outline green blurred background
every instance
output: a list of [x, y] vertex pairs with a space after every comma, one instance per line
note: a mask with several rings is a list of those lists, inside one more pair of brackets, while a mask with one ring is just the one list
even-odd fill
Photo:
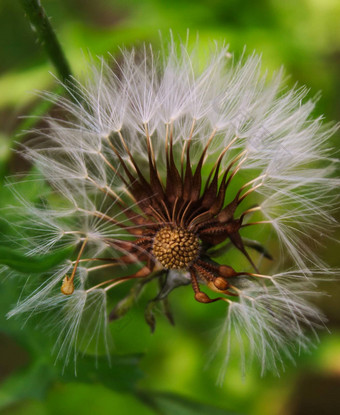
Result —
[[[9, 415], [26, 414], [142, 414], [252, 414], [261, 415], [340, 414], [340, 284], [326, 283], [320, 288], [333, 296], [318, 296], [315, 300], [328, 317], [330, 332], [320, 332], [320, 346], [298, 357], [295, 367], [290, 362], [279, 378], [267, 375], [261, 379], [256, 365], [242, 380], [238, 362], [232, 362], [227, 372], [225, 384], [221, 387], [216, 386], [216, 368], [206, 369], [204, 365], [209, 348], [208, 329], [222, 318], [219, 306], [208, 308], [193, 301], [184, 288], [171, 297], [177, 324], [174, 328], [160, 318], [155, 334], [151, 335], [143, 319], [143, 307], [138, 307], [122, 320], [111, 325], [116, 349], [123, 356], [114, 360], [111, 368], [101, 359], [97, 370], [91, 357], [81, 360], [78, 377], [74, 377], [72, 370], [63, 374], [49, 353], [51, 340], [40, 330], [34, 330], [30, 324], [23, 326], [21, 321], [6, 321], [5, 314], [17, 299], [18, 291], [16, 282], [3, 276], [0, 289], [0, 413]], [[159, 30], [166, 35], [169, 29], [184, 38], [189, 28], [194, 42], [198, 32], [202, 49], [212, 40], [225, 40], [236, 54], [240, 54], [245, 44], [249, 53], [255, 50], [263, 54], [263, 64], [272, 71], [283, 65], [288, 75], [287, 84], [305, 84], [311, 88], [311, 95], [323, 91], [315, 115], [324, 114], [327, 121], [339, 119], [340, 101], [340, 2], [336, 0], [256, 0], [163, 0], [41, 0], [75, 74], [81, 74], [84, 54], [104, 55], [108, 52], [115, 54], [120, 46], [128, 47], [146, 41], [159, 44]], [[21, 159], [14, 152], [19, 131], [27, 126], [20, 116], [45, 110], [32, 92], [36, 90], [56, 88], [50, 72], [56, 73], [37, 40], [17, 0], [0, 0], [0, 208], [11, 202], [10, 194], [4, 185], [4, 176], [24, 170]], [[339, 266], [338, 247], [334, 244], [325, 248], [321, 255], [333, 266]], [[337, 145], [339, 135], [332, 140]]]

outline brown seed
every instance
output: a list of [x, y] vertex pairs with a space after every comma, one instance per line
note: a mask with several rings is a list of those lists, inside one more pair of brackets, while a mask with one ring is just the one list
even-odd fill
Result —
[[227, 283], [229, 282], [225, 281], [222, 277], [217, 277], [213, 282], [216, 288], [223, 291], [227, 289], [229, 284]]
[[74, 288], [73, 279], [70, 278], [66, 275], [63, 281], [61, 288], [61, 292], [65, 295], [70, 295], [74, 292]]
[[236, 276], [237, 274], [233, 268], [229, 266], [224, 265], [220, 265], [222, 266], [219, 266], [218, 271], [221, 277], [222, 277], [226, 278]]
[[195, 294], [195, 299], [199, 302], [203, 303], [207, 303], [211, 302], [211, 300], [208, 296], [208, 295], [203, 292], [198, 292], [196, 293]]

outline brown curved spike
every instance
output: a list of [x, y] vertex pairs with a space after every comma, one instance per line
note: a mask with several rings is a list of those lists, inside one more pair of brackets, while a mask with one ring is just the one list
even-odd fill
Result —
[[[202, 201], [201, 203], [203, 207], [207, 208], [211, 208], [217, 197], [218, 183], [218, 178], [220, 166], [222, 160], [221, 156], [216, 166], [214, 176], [210, 184], [208, 184], [209, 182], [209, 177], [202, 197]], [[213, 169], [211, 172], [212, 173]]]
[[193, 177], [191, 166], [190, 153], [190, 145], [191, 141], [189, 141], [187, 145], [186, 158], [186, 167], [184, 179], [183, 188], [183, 200], [185, 201], [189, 201], [191, 193]]
[[155, 191], [154, 193], [157, 198], [160, 199], [164, 200], [165, 198], [163, 186], [160, 180], [153, 155], [151, 145], [150, 139], [151, 141], [151, 139], [148, 135], [147, 142], [148, 154], [149, 170], [150, 184], [151, 188]]
[[164, 200], [165, 195], [164, 194], [164, 190], [161, 182], [160, 182], [157, 170], [153, 164], [151, 159], [149, 159], [150, 180], [150, 184], [152, 189], [154, 189], [155, 196]]
[[[154, 191], [149, 182], [145, 179], [143, 175], [140, 171], [141, 170], [137, 169], [138, 181], [136, 179], [135, 181], [131, 183], [132, 187], [137, 186], [141, 189], [143, 189], [143, 193], [147, 195], [152, 199], [154, 199], [153, 196], [157, 196]], [[139, 180], [139, 184], [138, 182]]]
[[109, 139], [109, 143], [112, 149], [116, 155], [120, 162], [127, 176], [131, 183], [135, 180], [134, 176], [131, 173], [121, 155], [117, 149], [114, 146]]
[[158, 180], [157, 173], [153, 175], [150, 169], [150, 180], [152, 180], [152, 185], [145, 179], [143, 175], [138, 168], [136, 169], [138, 177], [137, 179], [131, 174], [125, 165], [124, 171], [125, 170], [128, 176], [131, 183], [130, 186], [132, 190], [132, 193], [138, 204], [138, 205], [146, 215], [152, 215], [152, 211], [150, 207], [151, 206], [157, 210], [161, 210], [161, 206], [158, 200], [165, 196], [164, 195], [163, 189], [161, 184]]
[[237, 195], [232, 202], [231, 202], [221, 210], [219, 214], [217, 216], [217, 220], [221, 223], [225, 223], [231, 220], [232, 220], [233, 217], [238, 206], [238, 195]]
[[198, 163], [194, 174], [192, 180], [192, 186], [190, 194], [190, 200], [194, 202], [198, 200], [200, 196], [201, 190], [201, 185], [202, 181], [201, 172], [205, 155], [206, 153], [206, 148], [203, 152], [201, 157]]
[[199, 233], [200, 239], [204, 242], [214, 246], [219, 244], [223, 242], [227, 239], [229, 235], [225, 228], [221, 226], [220, 227], [210, 228], [207, 229]]
[[115, 202], [121, 211], [130, 221], [136, 225], [142, 225], [146, 226], [151, 224], [149, 223], [147, 219], [130, 208], [123, 206], [119, 201], [115, 201]]
[[212, 219], [213, 215], [208, 211], [206, 211], [194, 216], [196, 215], [192, 215], [193, 217], [193, 219], [189, 222], [188, 227], [190, 229], [192, 229], [199, 230], [200, 226], [200, 225], [208, 223], [209, 220]]
[[[239, 159], [242, 155], [242, 153], [241, 153], [230, 162], [228, 166], [223, 175], [223, 176], [216, 201], [214, 203], [212, 207], [211, 205], [210, 211], [215, 215], [219, 213], [223, 206], [225, 198], [226, 191], [229, 185], [232, 178], [233, 178], [237, 171], [237, 169], [231, 174], [229, 178], [227, 178], [228, 175], [232, 167]], [[240, 192], [238, 192], [236, 197], [239, 199]]]
[[239, 231], [241, 227], [241, 221], [239, 219], [230, 221], [226, 224], [220, 224], [217, 222], [212, 222], [208, 224], [203, 228], [199, 232], [199, 236], [202, 241], [210, 244], [215, 245], [219, 244], [223, 242], [232, 234]]
[[173, 150], [172, 135], [170, 138], [169, 153], [166, 158], [167, 170], [166, 186], [166, 190], [165, 190], [167, 198], [169, 202], [174, 203], [176, 199], [182, 196], [182, 180], [174, 161]]
[[[121, 132], [117, 132], [127, 153], [137, 173], [138, 179], [147, 192], [149, 196], [153, 196], [154, 194], [151, 190], [155, 189], [158, 196], [164, 195], [163, 191], [163, 187], [159, 181], [157, 173], [152, 156], [152, 152], [151, 139], [148, 132], [146, 124], [145, 126], [146, 130], [147, 142], [148, 155], [150, 175], [150, 183], [145, 179], [129, 148], [126, 143]], [[136, 179], [132, 176], [127, 167], [125, 162], [122, 159], [118, 151], [114, 146], [110, 140], [109, 142], [111, 147], [116, 154], [119, 158], [121, 162], [125, 171], [128, 176], [132, 186], [136, 185], [135, 183]]]
[[132, 189], [133, 196], [136, 200], [141, 208], [145, 213], [149, 213], [148, 209], [144, 210], [147, 206], [143, 201], [150, 198], [152, 195], [150, 190], [149, 185], [145, 180], [143, 176], [138, 178], [142, 180], [143, 185], [132, 175], [121, 156], [117, 155], [126, 174], [130, 182], [130, 186], [126, 181], [126, 185], [131, 187]]
[[195, 171], [192, 181], [192, 187], [190, 199], [192, 201], [196, 201], [199, 199], [201, 191], [201, 183], [202, 181], [201, 172], [204, 160], [206, 156], [207, 151], [216, 133], [216, 130], [213, 130], [213, 131], [208, 139], [207, 143], [203, 150]]
[[180, 208], [178, 210], [176, 219], [177, 223], [180, 223], [180, 226], [183, 227], [185, 226], [187, 216], [190, 214], [192, 206], [191, 205], [191, 201], [187, 202], [182, 201]]
[[254, 263], [246, 250], [242, 239], [238, 231], [229, 235], [231, 241], [236, 248], [241, 252], [242, 252], [245, 257], [255, 270], [258, 274], [259, 272], [259, 271]]
[[227, 186], [227, 182], [226, 179], [229, 171], [227, 169], [223, 175], [220, 187], [217, 196], [214, 201], [209, 210], [213, 215], [215, 215], [219, 213], [222, 208], [224, 203]]
[[155, 197], [155, 193], [149, 183], [145, 178], [139, 168], [131, 153], [128, 148], [121, 134], [120, 135], [121, 139], [123, 143], [124, 147], [128, 154], [132, 163], [135, 168], [137, 174], [137, 178], [131, 173], [125, 162], [120, 154], [113, 144], [109, 141], [111, 147], [115, 153], [119, 160], [129, 180], [133, 195], [141, 208], [145, 213], [150, 214], [149, 204], [159, 208], [159, 205]]
[[[125, 141], [121, 131], [118, 131], [118, 135], [122, 143], [125, 150], [129, 156], [130, 159], [132, 163], [135, 168], [138, 175], [141, 175], [141, 173], [135, 160], [131, 153], [129, 148]], [[111, 147], [117, 156], [121, 159], [119, 152], [115, 147], [109, 138], [109, 143]]]

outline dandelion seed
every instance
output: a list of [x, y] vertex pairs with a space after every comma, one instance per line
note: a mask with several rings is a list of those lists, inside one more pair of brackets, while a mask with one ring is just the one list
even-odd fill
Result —
[[[123, 51], [119, 60], [111, 62], [113, 68], [101, 58], [99, 66], [91, 65], [89, 78], [83, 83], [77, 82], [76, 103], [46, 92], [45, 97], [59, 104], [65, 115], [62, 119], [46, 118], [50, 128], [36, 132], [37, 138], [25, 148], [26, 157], [37, 165], [54, 192], [63, 197], [63, 210], [54, 205], [52, 201], [39, 208], [26, 206], [28, 223], [33, 227], [46, 230], [40, 240], [41, 232], [31, 239], [30, 252], [48, 251], [67, 244], [77, 247], [76, 260], [52, 274], [51, 278], [20, 302], [10, 315], [62, 306], [64, 327], [60, 330], [61, 351], [69, 362], [69, 346], [87, 342], [78, 338], [80, 323], [90, 323], [82, 317], [88, 302], [98, 310], [92, 316], [90, 340], [106, 330], [106, 294], [119, 284], [136, 281], [128, 296], [120, 301], [109, 315], [112, 321], [125, 314], [150, 281], [157, 279], [162, 283], [159, 293], [146, 307], [146, 320], [154, 331], [155, 321], [152, 309], [157, 302], [163, 302], [166, 318], [173, 320], [167, 301], [168, 294], [176, 287], [191, 284], [194, 300], [206, 304], [224, 300], [226, 308], [225, 322], [220, 330], [216, 348], [225, 350], [222, 377], [231, 352], [231, 343], [238, 342], [242, 365], [246, 365], [245, 353], [258, 358], [263, 370], [269, 367], [276, 371], [283, 362], [281, 355], [293, 358], [293, 348], [308, 347], [308, 333], [323, 324], [323, 316], [303, 298], [314, 292], [312, 274], [331, 273], [312, 251], [308, 241], [317, 233], [335, 225], [331, 214], [337, 203], [334, 191], [340, 180], [331, 177], [336, 165], [326, 141], [338, 127], [323, 125], [320, 119], [311, 119], [314, 100], [305, 100], [306, 88], [283, 89], [281, 70], [271, 78], [262, 73], [260, 56], [255, 55], [235, 61], [225, 46], [216, 46], [207, 58], [203, 70], [196, 51], [171, 41], [168, 51], [158, 55], [148, 46], [140, 53]], [[263, 257], [272, 258], [261, 240], [262, 229], [274, 230], [281, 245], [281, 256], [275, 260], [276, 268], [285, 266], [287, 257], [295, 269], [265, 276], [259, 270]], [[244, 234], [248, 228], [257, 228], [260, 241], [249, 241]], [[96, 281], [96, 273], [110, 269], [110, 279]], [[240, 253], [245, 260], [232, 260], [238, 255], [228, 255], [229, 248]], [[138, 269], [130, 273], [130, 265], [138, 265]], [[98, 317], [97, 332], [94, 322]]]

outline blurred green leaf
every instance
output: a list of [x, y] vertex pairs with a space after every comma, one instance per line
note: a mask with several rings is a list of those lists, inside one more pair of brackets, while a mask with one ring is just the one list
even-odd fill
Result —
[[35, 360], [29, 367], [14, 374], [1, 385], [0, 392], [0, 410], [1, 410], [24, 399], [43, 399], [55, 376], [55, 368], [47, 362], [43, 360]]
[[[46, 413], [49, 415], [70, 415], [74, 414], [89, 415], [107, 415], [111, 414], [118, 415], [129, 415], [133, 414], [140, 415], [156, 415], [157, 413], [138, 399], [133, 393], [126, 393], [109, 389], [100, 384], [86, 384], [80, 380], [76, 383], [72, 383], [62, 384], [58, 383], [51, 389], [45, 402]], [[36, 415], [33, 411], [32, 415]], [[25, 413], [21, 415], [26, 415], [26, 411]]]
[[73, 250], [73, 247], [69, 247], [61, 250], [58, 250], [50, 254], [39, 256], [26, 256], [10, 248], [4, 246], [0, 246], [0, 264], [8, 266], [13, 269], [25, 273], [37, 273], [44, 272], [50, 269], [69, 257]]
[[0, 244], [2, 243], [2, 239], [4, 239], [4, 240], [7, 246], [7, 242], [5, 238], [2, 238], [3, 237], [10, 235], [12, 231], [12, 227], [10, 223], [5, 219], [1, 217], [0, 218]]
[[[113, 356], [110, 365], [107, 359], [103, 358], [98, 359], [87, 357], [77, 363], [77, 376], [73, 367], [66, 368], [63, 374], [61, 374], [61, 368], [50, 363], [46, 357], [42, 359], [33, 360], [33, 363], [28, 367], [15, 373], [1, 385], [0, 392], [0, 410], [26, 399], [34, 399], [43, 400], [53, 384], [64, 383], [66, 388], [75, 382], [78, 383], [80, 378], [82, 383], [96, 384], [100, 384], [119, 393], [134, 392], [135, 383], [141, 378], [142, 372], [138, 367], [140, 356], [134, 355], [132, 356]], [[146, 413], [150, 412], [146, 409]]]
[[[0, 183], [0, 208], [6, 207], [5, 216], [16, 215], [15, 209], [10, 209], [9, 206], [22, 206], [22, 200], [34, 203], [40, 199], [45, 194], [49, 192], [49, 188], [38, 169], [34, 166], [28, 174], [18, 179], [17, 177], [9, 179], [7, 185], [2, 186]], [[20, 195], [20, 200], [18, 196], [18, 195]]]
[[[12, 150], [17, 147], [18, 143], [26, 137], [26, 133], [35, 127], [42, 119], [45, 114], [55, 105], [53, 101], [50, 101], [45, 99], [39, 98], [34, 103], [28, 115], [22, 118], [22, 120], [18, 124], [11, 137], [10, 142], [12, 146]], [[64, 92], [62, 87], [58, 84], [51, 92], [56, 95], [60, 95]]]
[[169, 393], [145, 392], [144, 390], [141, 394], [141, 399], [150, 405], [150, 406], [159, 411], [160, 414], [165, 415], [233, 415], [234, 413], [228, 411], [220, 408], [196, 402], [181, 396]]
[[71, 365], [66, 368], [61, 378], [62, 381], [76, 381], [80, 378], [82, 382], [91, 383], [99, 383], [109, 388], [123, 392], [135, 390], [134, 389], [136, 382], [143, 377], [143, 373], [139, 367], [139, 362], [142, 356], [134, 354], [135, 355], [118, 356], [116, 355], [110, 356], [110, 361], [105, 357], [92, 357], [86, 356], [86, 358], [77, 360], [76, 369]]

